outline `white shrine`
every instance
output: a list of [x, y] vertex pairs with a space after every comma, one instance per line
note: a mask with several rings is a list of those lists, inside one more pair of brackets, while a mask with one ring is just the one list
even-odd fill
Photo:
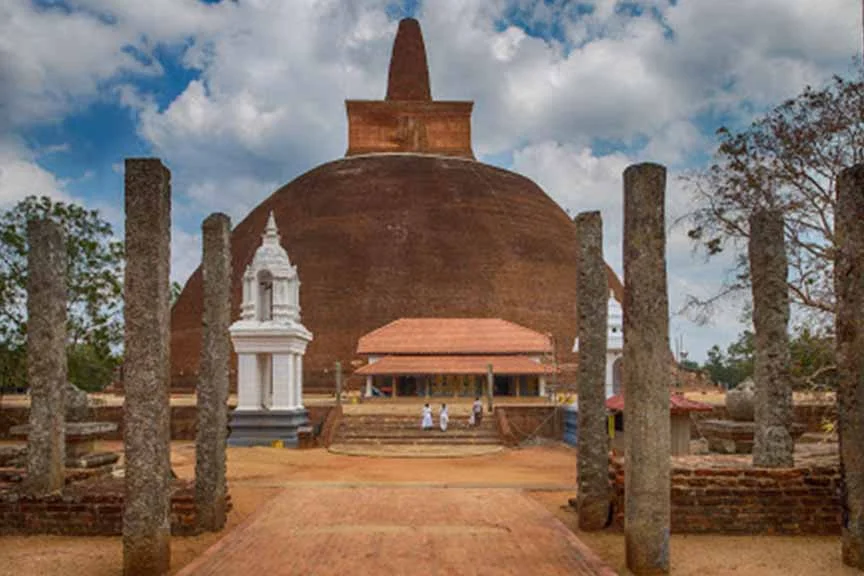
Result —
[[[621, 363], [623, 356], [623, 309], [610, 290], [609, 298], [607, 304], [607, 345], [605, 379], [605, 395], [607, 399], [622, 392], [621, 387]], [[573, 352], [579, 352], [579, 338], [577, 337], [574, 343]]]
[[300, 283], [296, 267], [292, 265], [286, 251], [282, 248], [274, 216], [271, 211], [266, 225], [262, 242], [243, 276], [241, 318], [230, 327], [232, 342], [238, 357], [238, 404], [231, 417], [231, 432], [228, 443], [235, 446], [272, 445], [280, 440], [284, 446], [297, 446], [297, 427], [308, 425], [308, 414], [303, 405], [303, 358], [307, 345], [312, 339], [312, 333], [302, 325], [300, 317], [299, 290]]

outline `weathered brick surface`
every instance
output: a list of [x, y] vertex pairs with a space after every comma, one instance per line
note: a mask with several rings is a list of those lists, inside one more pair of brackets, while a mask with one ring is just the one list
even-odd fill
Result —
[[553, 439], [558, 439], [559, 435], [556, 426], [555, 406], [498, 406], [494, 407], [494, 415], [502, 442], [509, 446], [514, 446], [532, 436]]
[[[571, 345], [575, 336], [576, 252], [573, 221], [536, 184], [517, 174], [472, 161], [428, 156], [378, 155], [339, 160], [319, 166], [282, 187], [239, 222], [232, 233], [232, 318], [238, 318], [241, 298], [241, 276], [256, 251], [270, 210], [283, 226], [281, 242], [300, 271], [304, 325], [316, 335], [304, 358], [304, 391], [333, 391], [332, 365], [337, 360], [350, 367], [359, 337], [400, 317], [499, 317], [556, 337], [560, 363], [572, 361]], [[197, 383], [201, 341], [202, 279], [200, 269], [191, 276], [172, 311], [172, 387], [191, 390]], [[609, 285], [621, 296], [621, 284], [607, 267]]]
[[[122, 479], [106, 479], [97, 481], [69, 484], [62, 494], [39, 497], [22, 494], [15, 490], [8, 490], [0, 493], [0, 535], [25, 534], [53, 534], [71, 536], [117, 536], [122, 535], [124, 500]], [[174, 481], [170, 491], [170, 512], [171, 534], [183, 536], [193, 535], [199, 532], [196, 521], [194, 489], [189, 481]], [[230, 496], [226, 496], [227, 510], [231, 507]]]
[[[838, 465], [811, 465], [797, 468], [775, 469], [746, 467], [700, 468], [676, 464], [671, 469], [671, 531], [677, 533], [749, 534], [756, 535], [834, 535], [840, 533], [840, 474]], [[624, 489], [625, 479], [624, 465], [620, 459], [610, 461], [610, 477], [614, 486], [614, 527], [623, 528], [625, 509]]]

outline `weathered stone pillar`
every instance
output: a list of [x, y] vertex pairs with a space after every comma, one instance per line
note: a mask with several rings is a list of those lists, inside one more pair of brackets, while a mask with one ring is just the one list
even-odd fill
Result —
[[124, 290], [125, 343], [124, 364], [124, 386], [125, 500], [123, 524], [124, 574], [128, 576], [168, 573], [170, 561], [170, 487], [169, 331], [170, 327], [169, 307], [170, 235], [170, 173], [158, 159], [127, 159], [125, 163], [126, 259]]
[[602, 246], [602, 219], [599, 211], [580, 213], [576, 219], [578, 234], [578, 334], [580, 346], [577, 379], [579, 406], [577, 469], [578, 485], [577, 506], [580, 530], [600, 530], [606, 526], [609, 518], [609, 469], [605, 395], [605, 370], [608, 284]]
[[623, 307], [624, 349], [623, 379], [625, 402], [624, 421], [627, 434], [625, 481], [625, 539], [627, 567], [636, 574], [664, 573], [669, 571], [671, 421], [669, 403], [670, 399], [671, 361], [668, 331], [668, 304], [665, 253], [665, 168], [654, 163], [629, 166], [624, 172], [624, 262], [625, 290]]
[[29, 420], [26, 490], [35, 495], [43, 495], [62, 490], [65, 478], [65, 390], [67, 374], [66, 344], [67, 298], [66, 272], [67, 258], [63, 232], [58, 224], [47, 219], [30, 220], [27, 226], [28, 258], [27, 310], [28, 314], [27, 339], [27, 371], [31, 402]]
[[229, 366], [231, 350], [229, 329], [231, 322], [231, 282], [230, 219], [226, 214], [216, 213], [205, 219], [202, 226], [203, 246], [202, 272], [203, 276], [203, 330], [199, 382], [197, 392], [198, 423], [196, 445], [195, 491], [197, 520], [200, 530], [217, 531], [223, 529], [226, 519], [226, 467], [227, 407], [229, 384]]
[[753, 320], [755, 331], [755, 365], [754, 376], [756, 386], [755, 425], [753, 464], [760, 467], [793, 467], [794, 442], [788, 429], [792, 422], [792, 393], [789, 381], [789, 348], [788, 337], [789, 305], [783, 217], [781, 211], [762, 209], [754, 212], [750, 219], [750, 238], [748, 248], [753, 300]]
[[864, 345], [864, 164], [858, 164], [841, 172], [837, 182], [837, 203], [835, 211], [835, 238], [838, 248], [834, 271], [836, 303], [836, 336], [838, 375], [838, 414], [841, 466], [843, 478], [843, 518], [842, 557], [845, 564], [864, 570], [864, 449]]

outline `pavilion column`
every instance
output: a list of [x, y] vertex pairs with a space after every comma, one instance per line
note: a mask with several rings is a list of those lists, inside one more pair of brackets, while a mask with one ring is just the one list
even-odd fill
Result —
[[169, 381], [171, 204], [170, 173], [158, 159], [127, 159], [125, 165], [125, 238], [126, 258], [124, 288], [125, 347], [124, 352], [124, 406], [125, 490], [123, 522], [124, 575], [149, 575], [167, 574], [170, 564], [170, 498], [171, 490]]
[[392, 378], [392, 398], [394, 398], [398, 397], [398, 377], [394, 375], [394, 376], [390, 377]]
[[493, 365], [488, 363], [487, 370], [487, 391], [486, 389], [488, 410], [491, 413], [493, 410], [494, 382], [494, 378]]
[[600, 530], [607, 525], [609, 513], [609, 463], [605, 397], [605, 367], [607, 343], [607, 312], [608, 284], [603, 253], [602, 219], [599, 211], [580, 213], [576, 219], [578, 234], [578, 335], [580, 344], [577, 380], [579, 407], [577, 468], [578, 488], [577, 506], [580, 530]]
[[665, 195], [666, 169], [656, 164], [630, 165], [624, 172], [624, 264], [625, 288], [623, 312], [624, 344], [623, 380], [625, 401], [624, 418], [627, 434], [625, 481], [625, 542], [627, 566], [634, 574], [665, 573], [669, 571], [671, 421], [669, 387], [671, 375], [668, 328], [669, 319], [665, 254]]
[[28, 318], [27, 341], [27, 374], [31, 399], [27, 445], [27, 475], [24, 488], [31, 494], [38, 496], [61, 491], [65, 483], [65, 390], [67, 375], [66, 340], [67, 294], [66, 278], [67, 258], [63, 233], [59, 224], [47, 219], [40, 219], [27, 222], [27, 237], [29, 248], [27, 259], [27, 308]]
[[753, 465], [760, 467], [792, 467], [794, 463], [794, 443], [789, 430], [792, 420], [792, 392], [789, 380], [789, 359], [790, 355], [788, 338], [789, 304], [787, 277], [787, 261], [784, 237], [784, 221], [781, 211], [763, 209], [755, 212], [750, 219], [750, 236], [748, 248], [753, 299], [753, 322], [755, 330], [755, 368], [754, 372], [756, 388], [755, 419], [755, 434], [753, 450]]
[[836, 351], [838, 370], [838, 391], [837, 396], [840, 450], [843, 494], [842, 560], [847, 565], [864, 571], [864, 452], [862, 448], [864, 444], [864, 164], [858, 164], [841, 172], [837, 182], [837, 205], [835, 211], [835, 238], [838, 248], [834, 271], [836, 300]]
[[546, 397], [546, 376], [541, 374], [538, 378], [538, 397]]
[[373, 393], [372, 389], [373, 387], [373, 376], [367, 374], [366, 379], [365, 397], [372, 397]]

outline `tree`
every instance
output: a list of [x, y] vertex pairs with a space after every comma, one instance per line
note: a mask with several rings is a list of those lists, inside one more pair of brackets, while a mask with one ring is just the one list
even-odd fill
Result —
[[719, 298], [749, 287], [749, 274], [745, 247], [749, 235], [747, 220], [756, 207], [778, 207], [784, 212], [786, 245], [789, 255], [789, 278], [790, 300], [808, 319], [826, 327], [833, 324], [834, 297], [832, 277], [835, 247], [833, 228], [836, 179], [842, 169], [864, 160], [864, 68], [859, 67], [856, 78], [849, 80], [838, 77], [821, 89], [807, 88], [798, 96], [781, 104], [740, 133], [722, 127], [718, 132], [720, 143], [712, 166], [684, 177], [696, 200], [696, 208], [690, 216], [692, 226], [688, 235], [709, 258], [729, 248], [737, 252], [734, 273], [719, 294], [707, 300], [688, 299], [689, 309], [706, 315]]
[[754, 356], [754, 334], [749, 331], [743, 331], [736, 341], [729, 344], [725, 353], [720, 350], [719, 346], [715, 345], [707, 351], [707, 360], [703, 367], [713, 381], [722, 385], [728, 389], [733, 388], [746, 379], [753, 376]]
[[49, 218], [59, 223], [65, 232], [68, 263], [67, 274], [68, 304], [69, 380], [78, 386], [91, 390], [108, 384], [117, 361], [113, 352], [122, 344], [122, 284], [123, 244], [114, 238], [110, 224], [104, 221], [96, 210], [87, 210], [72, 203], [54, 202], [46, 197], [37, 198], [30, 196], [0, 216], [0, 371], [4, 378], [4, 386], [21, 387], [26, 377], [25, 367], [27, 255], [26, 223], [31, 218]]

